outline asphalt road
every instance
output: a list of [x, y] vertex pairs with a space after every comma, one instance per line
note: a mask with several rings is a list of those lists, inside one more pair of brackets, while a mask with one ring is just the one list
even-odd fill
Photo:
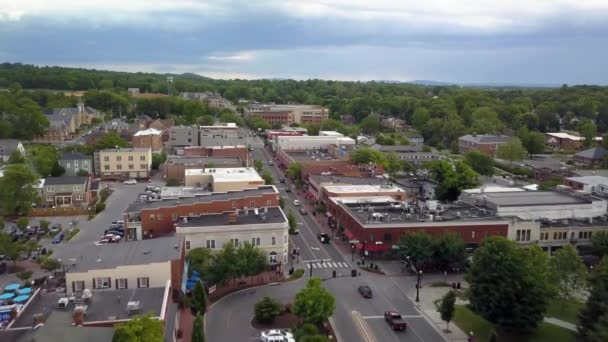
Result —
[[[298, 207], [293, 206], [293, 200], [298, 199], [303, 203], [303, 199], [298, 197], [295, 192], [285, 192], [285, 188], [290, 185], [277, 181], [284, 176], [275, 165], [269, 165], [268, 161], [273, 159], [271, 153], [258, 145], [252, 153], [255, 160], [264, 160], [265, 168], [272, 172], [275, 183], [282, 196], [286, 198], [286, 211], [292, 209], [296, 214], [299, 225], [299, 234], [290, 236], [290, 251], [297, 247], [300, 251], [299, 262], [295, 268], [306, 268], [306, 276], [292, 284], [264, 287], [252, 290], [247, 290], [228, 297], [214, 305], [207, 315], [206, 327], [209, 340], [243, 341], [259, 339], [259, 332], [250, 326], [254, 303], [266, 295], [279, 299], [285, 303], [292, 302], [298, 290], [304, 286], [312, 266], [313, 275], [322, 278], [325, 286], [336, 299], [336, 309], [331, 319], [339, 341], [363, 341], [362, 335], [353, 318], [354, 311], [363, 317], [363, 326], [378, 342], [391, 341], [445, 341], [436, 329], [422, 315], [415, 305], [406, 295], [406, 289], [414, 288], [415, 278], [404, 276], [388, 277], [363, 271], [358, 277], [350, 277], [350, 271], [353, 267], [350, 254], [345, 256], [333, 245], [338, 241], [322, 245], [317, 238], [317, 233], [323, 230], [310, 215], [300, 215]], [[406, 332], [394, 332], [383, 319], [384, 312], [390, 310], [399, 311], [409, 324]], [[359, 295], [357, 288], [361, 285], [370, 286], [374, 295], [372, 299], [365, 299]], [[333, 279], [331, 274], [333, 270], [337, 271], [338, 277]], [[323, 263], [318, 262], [306, 263], [308, 261], [326, 259]], [[239, 330], [231, 328], [238, 326]]]

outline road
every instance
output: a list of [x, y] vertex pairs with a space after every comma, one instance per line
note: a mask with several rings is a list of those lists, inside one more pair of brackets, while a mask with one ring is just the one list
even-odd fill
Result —
[[[206, 326], [209, 340], [256, 340], [259, 336], [259, 332], [250, 327], [254, 303], [266, 295], [279, 299], [285, 303], [292, 302], [298, 290], [303, 287], [312, 269], [313, 276], [323, 278], [325, 287], [336, 299], [336, 309], [331, 319], [339, 341], [363, 341], [362, 335], [353, 319], [353, 312], [359, 313], [363, 318], [363, 326], [378, 342], [391, 341], [445, 341], [433, 325], [425, 319], [412, 301], [407, 297], [405, 289], [414, 288], [415, 279], [407, 276], [383, 276], [363, 271], [358, 277], [351, 277], [350, 272], [354, 268], [350, 254], [344, 255], [334, 244], [342, 242], [336, 240], [329, 244], [321, 244], [316, 235], [323, 230], [312, 215], [300, 215], [299, 207], [292, 205], [295, 199], [305, 202], [295, 191], [286, 192], [285, 188], [291, 185], [278, 182], [284, 175], [275, 165], [271, 166], [268, 162], [273, 159], [271, 152], [257, 143], [252, 154], [254, 159], [264, 161], [265, 167], [274, 175], [275, 183], [281, 194], [286, 200], [285, 211], [293, 210], [296, 214], [299, 225], [299, 234], [290, 236], [290, 249], [296, 248], [300, 250], [299, 263], [293, 265], [297, 268], [306, 268], [306, 274], [304, 278], [290, 284], [264, 287], [235, 294], [217, 303], [208, 313]], [[408, 324], [408, 330], [404, 332], [393, 332], [383, 319], [383, 313], [388, 310], [395, 310], [404, 315]], [[371, 299], [363, 299], [356, 290], [361, 284], [370, 286], [375, 296]], [[231, 329], [230, 325], [241, 327], [248, 326], [245, 330]], [[338, 278], [331, 278], [334, 269], [337, 273]], [[323, 262], [306, 262], [322, 259], [327, 260]]]

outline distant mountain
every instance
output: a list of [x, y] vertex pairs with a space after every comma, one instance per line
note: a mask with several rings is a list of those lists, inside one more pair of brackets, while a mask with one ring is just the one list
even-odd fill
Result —
[[472, 87], [495, 88], [556, 88], [562, 86], [557, 84], [526, 83], [480, 83], [461, 83], [426, 80], [400, 81], [390, 80], [379, 80], [375, 82], [399, 84], [411, 84], [427, 86], [451, 86]]
[[416, 80], [412, 81], [404, 82], [405, 83], [421, 85], [432, 86], [444, 86], [459, 85], [456, 83], [447, 82], [428, 80]]

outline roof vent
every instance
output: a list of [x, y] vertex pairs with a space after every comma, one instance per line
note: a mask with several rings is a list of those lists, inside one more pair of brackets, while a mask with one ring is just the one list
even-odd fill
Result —
[[96, 262], [101, 262], [102, 261], [101, 257], [97, 256]]
[[148, 254], [151, 252], [148, 250], [143, 250], [143, 254]]

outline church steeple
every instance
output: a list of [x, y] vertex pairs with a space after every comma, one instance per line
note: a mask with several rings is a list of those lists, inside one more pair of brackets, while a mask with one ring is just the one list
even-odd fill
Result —
[[81, 97], [78, 101], [77, 106], [79, 114], [80, 113], [84, 113], [84, 103]]

